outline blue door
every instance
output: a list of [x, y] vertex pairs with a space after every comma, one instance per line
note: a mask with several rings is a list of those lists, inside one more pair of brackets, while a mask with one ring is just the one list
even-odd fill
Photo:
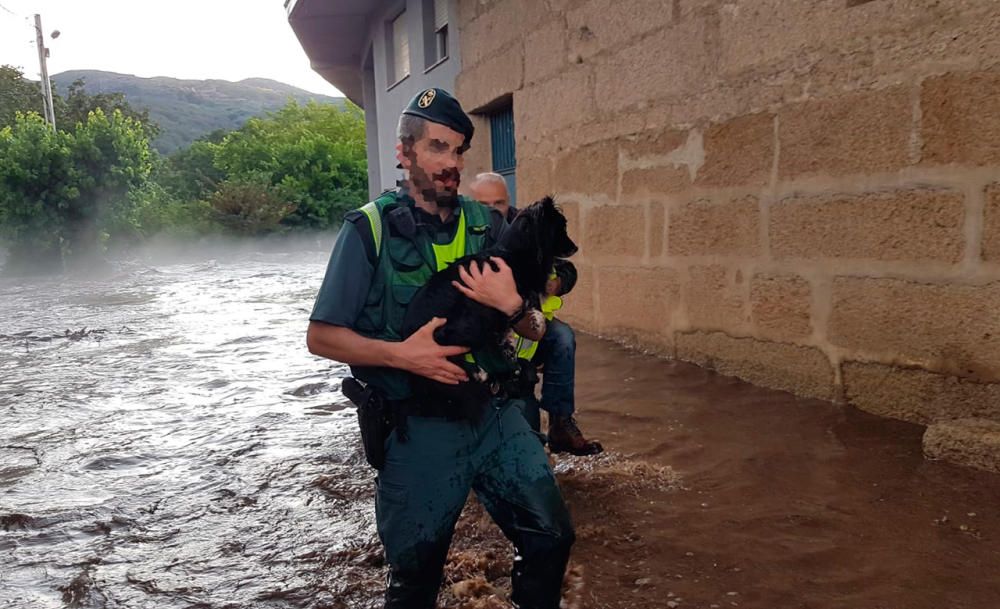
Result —
[[492, 161], [492, 167], [493, 171], [503, 176], [506, 181], [510, 197], [511, 206], [516, 207], [516, 181], [515, 176], [516, 162], [514, 132], [514, 122], [512, 106], [489, 115], [490, 116]]

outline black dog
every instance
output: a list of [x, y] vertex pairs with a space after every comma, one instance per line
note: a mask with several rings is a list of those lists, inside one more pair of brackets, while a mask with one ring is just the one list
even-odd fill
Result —
[[460, 281], [459, 268], [487, 264], [496, 269], [490, 258], [494, 256], [503, 259], [511, 269], [519, 294], [537, 309], [555, 258], [567, 258], [577, 252], [577, 247], [567, 234], [567, 221], [549, 196], [520, 211], [495, 246], [476, 254], [460, 258], [448, 267], [436, 273], [414, 297], [405, 314], [402, 335], [407, 338], [435, 317], [445, 318], [448, 322], [435, 330], [434, 338], [440, 345], [469, 347], [476, 356], [476, 365], [471, 365], [462, 355], [451, 360], [468, 371], [472, 380], [454, 385], [448, 385], [417, 376], [412, 377], [414, 394], [421, 397], [432, 396], [433, 400], [453, 404], [456, 418], [475, 417], [493, 394], [497, 383], [506, 380], [486, 373], [484, 367], [499, 367], [495, 364], [501, 360], [507, 364], [511, 374], [516, 368], [515, 355], [505, 341], [509, 328], [508, 318], [504, 313], [471, 300], [453, 286], [452, 281]]

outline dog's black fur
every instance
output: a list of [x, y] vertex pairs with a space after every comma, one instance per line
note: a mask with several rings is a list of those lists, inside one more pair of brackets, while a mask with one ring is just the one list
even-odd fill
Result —
[[[565, 258], [575, 254], [577, 247], [567, 234], [567, 221], [549, 196], [520, 211], [501, 236], [497, 244], [479, 253], [461, 258], [442, 271], [437, 272], [415, 296], [407, 310], [402, 330], [403, 337], [408, 337], [435, 317], [447, 319], [447, 323], [435, 330], [434, 337], [440, 345], [469, 347], [473, 352], [495, 349], [499, 355], [509, 329], [508, 317], [504, 313], [477, 303], [465, 296], [451, 284], [459, 280], [459, 268], [474, 264], [493, 264], [488, 260], [493, 256], [502, 258], [511, 269], [519, 293], [526, 302], [537, 307], [556, 258]], [[475, 416], [480, 408], [492, 395], [488, 384], [498, 379], [472, 380], [455, 385], [443, 384], [416, 375], [412, 379], [415, 395], [454, 404], [457, 418]], [[460, 366], [467, 367], [462, 356], [451, 359]]]

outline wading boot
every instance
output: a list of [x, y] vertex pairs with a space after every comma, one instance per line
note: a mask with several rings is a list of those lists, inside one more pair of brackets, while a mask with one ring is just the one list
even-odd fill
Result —
[[578, 427], [573, 416], [558, 416], [550, 418], [548, 430], [548, 444], [552, 453], [569, 453], [576, 456], [593, 455], [601, 453], [604, 449], [599, 442], [586, 439]]

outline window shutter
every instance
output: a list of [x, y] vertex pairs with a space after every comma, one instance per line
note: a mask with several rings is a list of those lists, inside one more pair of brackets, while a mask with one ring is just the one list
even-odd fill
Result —
[[448, 0], [434, 0], [434, 28], [435, 32], [440, 30], [440, 29], [448, 24]]
[[399, 81], [404, 77], [409, 74], [410, 70], [409, 46], [406, 28], [405, 12], [397, 17], [393, 22], [392, 28], [393, 36], [393, 62], [395, 74], [395, 81]]

